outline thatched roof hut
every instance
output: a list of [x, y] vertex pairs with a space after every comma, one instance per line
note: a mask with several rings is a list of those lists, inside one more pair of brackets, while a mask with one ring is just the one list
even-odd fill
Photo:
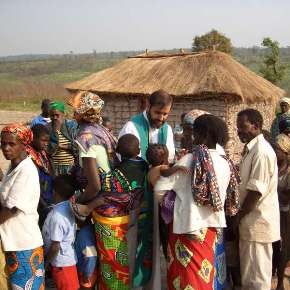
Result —
[[[236, 137], [234, 132], [235, 118], [237, 111], [247, 106], [259, 108], [264, 116], [267, 129], [274, 116], [274, 105], [279, 98], [283, 96], [284, 91], [253, 72], [238, 62], [229, 55], [218, 51], [203, 52], [187, 54], [185, 53], [169, 55], [151, 54], [144, 54], [129, 58], [112, 67], [93, 74], [79, 81], [66, 85], [67, 89], [71, 92], [82, 90], [95, 92], [105, 99], [107, 113], [115, 123], [116, 128], [119, 129], [129, 117], [141, 109], [144, 99], [155, 90], [163, 89], [174, 97], [173, 110], [169, 120], [173, 123], [178, 122], [181, 114], [195, 108], [206, 110], [224, 118], [228, 123], [234, 145]], [[236, 152], [235, 147], [229, 151]]]

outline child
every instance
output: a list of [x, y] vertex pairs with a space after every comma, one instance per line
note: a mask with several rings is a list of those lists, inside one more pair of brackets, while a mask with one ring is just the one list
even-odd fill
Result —
[[[153, 191], [155, 185], [161, 176], [168, 177], [179, 171], [183, 172], [187, 174], [189, 173], [189, 169], [183, 166], [176, 166], [170, 167], [168, 163], [168, 157], [169, 153], [166, 145], [158, 144], [150, 144], [147, 150], [146, 155], [147, 160], [151, 167], [149, 170], [147, 177], [149, 188]], [[167, 230], [167, 226], [164, 222], [160, 215], [160, 206], [157, 205], [154, 209], [154, 214], [155, 218], [159, 219], [159, 225], [159, 229], [155, 229], [156, 233], [160, 232], [159, 233], [163, 251], [164, 256], [167, 258], [167, 237], [168, 235]], [[160, 202], [161, 196], [154, 196], [156, 199], [155, 203], [158, 204]], [[155, 224], [157, 224], [158, 220], [155, 220]], [[159, 244], [159, 240], [155, 243]]]
[[32, 147], [28, 151], [32, 158], [38, 170], [40, 185], [40, 199], [38, 208], [39, 216], [39, 224], [41, 228], [47, 215], [49, 210], [49, 208], [52, 204], [52, 197], [53, 191], [52, 187], [53, 179], [53, 172], [51, 164], [46, 151], [48, 146], [49, 140], [49, 131], [47, 127], [43, 125], [39, 124], [32, 127], [33, 137]]
[[121, 137], [118, 142], [116, 151], [121, 155], [121, 162], [115, 169], [108, 173], [98, 171], [98, 173], [100, 187], [99, 191], [101, 191], [97, 197], [86, 205], [72, 204], [73, 209], [75, 214], [80, 218], [88, 216], [94, 209], [100, 214], [104, 216], [111, 217], [121, 216], [129, 213], [130, 210], [137, 207], [141, 198], [140, 193], [144, 188], [145, 179], [148, 167], [146, 161], [139, 157], [138, 157], [140, 150], [139, 145], [139, 141], [133, 134], [126, 134]]
[[77, 256], [77, 261], [78, 259], [77, 265], [78, 275], [81, 288], [85, 290], [94, 289], [95, 284], [97, 279], [97, 252], [95, 247], [96, 243], [94, 227], [92, 223], [90, 218], [88, 218], [83, 222], [78, 220], [78, 225], [80, 229], [77, 233], [76, 237], [75, 248]]
[[178, 171], [181, 171], [185, 173], [189, 173], [189, 169], [183, 166], [176, 166], [170, 167], [168, 161], [168, 157], [169, 153], [167, 148], [166, 145], [158, 144], [150, 144], [147, 150], [146, 155], [148, 162], [151, 166], [151, 167], [148, 173], [148, 182], [149, 184], [152, 188], [153, 189], [156, 183], [159, 179], [161, 176], [166, 177], [168, 177], [172, 175]]
[[75, 242], [76, 228], [75, 219], [69, 204], [69, 200], [74, 194], [74, 179], [68, 175], [60, 175], [55, 178], [53, 188], [53, 200], [55, 204], [46, 219], [42, 230], [44, 241], [46, 257], [46, 266], [51, 265], [52, 277], [57, 287], [55, 288], [62, 290], [75, 290], [79, 289], [79, 284], [76, 266], [76, 255], [73, 243]]

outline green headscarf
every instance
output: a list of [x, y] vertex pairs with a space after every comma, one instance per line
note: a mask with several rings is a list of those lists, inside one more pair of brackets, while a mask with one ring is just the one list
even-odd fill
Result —
[[59, 101], [53, 101], [55, 102], [51, 102], [49, 107], [51, 111], [52, 110], [57, 110], [63, 113], [65, 112], [65, 106], [63, 102]]

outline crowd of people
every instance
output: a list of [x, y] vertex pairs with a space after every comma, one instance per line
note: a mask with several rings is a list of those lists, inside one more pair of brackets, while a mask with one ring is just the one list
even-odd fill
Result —
[[[165, 288], [171, 290], [204, 290], [219, 289], [267, 290], [271, 289], [271, 278], [277, 274], [278, 281], [277, 289], [283, 289], [284, 270], [290, 257], [290, 211], [290, 168], [289, 164], [290, 144], [290, 99], [284, 98], [280, 100], [281, 112], [274, 121], [270, 134], [263, 130], [263, 118], [260, 112], [254, 109], [246, 109], [238, 113], [236, 127], [240, 141], [245, 145], [239, 161], [230, 159], [226, 151], [229, 138], [227, 125], [224, 120], [207, 112], [195, 109], [182, 115], [182, 136], [176, 147], [172, 128], [166, 121], [171, 111], [173, 100], [167, 92], [160, 90], [149, 95], [147, 109], [129, 120], [119, 133], [118, 139], [113, 134], [112, 124], [108, 118], [102, 117], [103, 101], [98, 95], [90, 92], [78, 92], [69, 102], [73, 109], [73, 120], [66, 119], [65, 105], [61, 102], [44, 99], [41, 106], [42, 113], [31, 121], [31, 127], [19, 124], [9, 124], [1, 130], [1, 147], [4, 157], [11, 162], [8, 170], [1, 178], [0, 197], [0, 289], [16, 289], [45, 290], [45, 283], [53, 282], [55, 287], [60, 290], [94, 289], [105, 290], [160, 290]], [[162, 281], [161, 259], [165, 256], [167, 266], [167, 282]]]

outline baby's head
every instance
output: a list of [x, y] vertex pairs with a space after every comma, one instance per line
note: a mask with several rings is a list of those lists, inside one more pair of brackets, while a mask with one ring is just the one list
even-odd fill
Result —
[[67, 200], [68, 200], [74, 195], [75, 191], [75, 183], [73, 176], [66, 174], [62, 175], [60, 175], [56, 176], [53, 182], [53, 199], [55, 203], [61, 202]]
[[124, 134], [118, 141], [117, 147], [116, 151], [121, 155], [121, 159], [123, 160], [132, 158], [136, 158], [139, 155], [140, 151], [140, 147], [138, 138], [135, 135], [131, 134]]
[[150, 144], [147, 150], [146, 155], [147, 160], [149, 164], [153, 166], [153, 167], [161, 165], [167, 165], [168, 163], [168, 157], [169, 153], [167, 148], [166, 145], [160, 144]]

